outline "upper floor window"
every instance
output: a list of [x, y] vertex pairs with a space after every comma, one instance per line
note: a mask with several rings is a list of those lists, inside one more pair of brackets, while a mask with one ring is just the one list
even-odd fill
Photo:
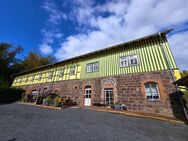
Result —
[[34, 74], [32, 77], [31, 75], [31, 81], [34, 81], [34, 76], [35, 78]]
[[95, 72], [99, 71], [99, 63], [97, 62], [93, 63], [91, 63], [86, 65], [86, 72]]
[[147, 99], [154, 100], [159, 99], [159, 93], [158, 84], [154, 82], [149, 82], [145, 83], [145, 92], [147, 96]]
[[70, 70], [70, 75], [74, 75], [75, 73], [75, 67], [71, 67]]
[[25, 80], [26, 83], [28, 81], [28, 77], [26, 77]]
[[53, 72], [54, 74], [53, 70], [52, 72], [50, 72], [48, 76], [50, 80], [53, 76]]
[[120, 57], [120, 67], [125, 67], [129, 66], [138, 65], [139, 63], [138, 55], [131, 55], [129, 56], [124, 56]]
[[125, 67], [129, 65], [128, 61], [128, 57], [122, 56], [124, 57], [120, 57], [120, 65], [121, 67]]
[[138, 63], [138, 55], [131, 55], [133, 56], [129, 56], [129, 62], [131, 66], [133, 65], [137, 65]]
[[39, 80], [43, 79], [42, 78], [42, 74], [39, 74], [38, 79]]
[[64, 69], [61, 69], [59, 73], [59, 77], [63, 77], [64, 75]]

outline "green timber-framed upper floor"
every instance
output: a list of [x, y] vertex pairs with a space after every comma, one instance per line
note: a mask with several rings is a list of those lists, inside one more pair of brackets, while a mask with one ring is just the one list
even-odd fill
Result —
[[166, 31], [154, 34], [141, 38], [120, 44], [100, 50], [89, 53], [82, 55], [49, 65], [31, 70], [26, 71], [15, 75], [15, 79], [12, 85], [13, 86], [27, 85], [39, 83], [44, 83], [48, 82], [68, 80], [81, 79], [87, 79], [101, 77], [120, 75], [124, 74], [137, 73], [149, 72], [156, 71], [167, 70], [170, 68], [177, 69], [177, 67], [166, 37], [166, 34], [172, 30], [168, 30]]

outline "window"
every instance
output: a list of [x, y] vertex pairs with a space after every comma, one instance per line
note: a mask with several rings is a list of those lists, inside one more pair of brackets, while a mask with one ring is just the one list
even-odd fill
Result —
[[35, 80], [34, 79], [34, 75], [32, 76], [31, 77], [31, 81]]
[[131, 56], [126, 56], [120, 57], [120, 67], [124, 67], [138, 65], [139, 61], [138, 60], [138, 55], [129, 55]]
[[128, 61], [128, 57], [127, 57], [123, 56], [125, 57], [120, 57], [120, 67], [125, 67], [129, 65]]
[[154, 82], [149, 82], [145, 83], [145, 92], [147, 96], [147, 99], [154, 100], [159, 99], [159, 95], [158, 84]]
[[74, 75], [75, 73], [75, 67], [71, 67], [70, 70], [70, 75]]
[[63, 77], [64, 75], [64, 69], [61, 69], [59, 73], [59, 77]]
[[28, 77], [26, 77], [25, 80], [26, 83], [28, 81]]
[[18, 78], [18, 83], [21, 83], [22, 82], [22, 78], [20, 78], [19, 80]]
[[86, 65], [86, 72], [97, 72], [99, 69], [99, 63], [97, 62], [95, 63], [91, 63]]
[[93, 64], [87, 64], [87, 68], [86, 66], [87, 72], [92, 72], [93, 68]]
[[53, 70], [52, 72], [50, 72], [48, 76], [50, 80], [53, 76], [53, 72], [54, 74]]
[[39, 74], [38, 79], [39, 80], [43, 79], [42, 78], [42, 74]]
[[113, 104], [114, 104], [113, 90], [114, 89], [105, 89], [105, 101], [107, 106], [109, 106]]
[[43, 90], [43, 94], [47, 94], [48, 90], [49, 89], [45, 88]]
[[138, 56], [136, 55], [131, 55], [133, 56], [129, 56], [129, 63], [132, 67], [132, 65], [137, 65], [138, 63]]

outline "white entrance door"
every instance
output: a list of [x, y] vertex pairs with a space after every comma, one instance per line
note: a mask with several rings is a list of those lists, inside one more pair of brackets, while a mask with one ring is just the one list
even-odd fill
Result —
[[84, 102], [84, 106], [91, 106], [91, 88], [86, 88], [85, 91], [85, 97]]

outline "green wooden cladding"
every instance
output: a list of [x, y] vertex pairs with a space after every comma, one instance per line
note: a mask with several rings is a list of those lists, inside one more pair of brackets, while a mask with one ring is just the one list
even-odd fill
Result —
[[[170, 65], [174, 70], [176, 67], [176, 65], [168, 44], [166, 37], [163, 37], [162, 46], [160, 45], [161, 43], [159, 39], [159, 37], [153, 37], [153, 38], [145, 40], [139, 41], [120, 47], [110, 50], [94, 56], [95, 57], [89, 57], [82, 60], [81, 67], [82, 68], [81, 75], [81, 79], [88, 78], [97, 77], [110, 76], [123, 74], [136, 73], [142, 72], [157, 71], [164, 70], [168, 69], [168, 65], [166, 60], [164, 56], [164, 51], [163, 53], [162, 47], [163, 47], [170, 61]], [[120, 66], [120, 57], [125, 56], [133, 55], [136, 54], [139, 56], [139, 64], [135, 66], [121, 67]], [[87, 73], [85, 68], [87, 63], [91, 63], [94, 62], [99, 62], [99, 72]]]
[[[169, 65], [174, 69], [177, 68], [167, 40], [165, 36], [164, 35], [161, 41], [158, 35], [157, 37], [153, 37], [146, 39], [144, 39], [127, 44], [115, 47], [111, 49], [105, 50], [95, 54], [86, 56], [81, 58], [75, 61], [77, 61], [77, 65], [76, 69], [78, 70], [74, 77], [69, 75], [71, 63], [68, 62], [57, 65], [52, 68], [45, 68], [39, 71], [28, 72], [28, 74], [25, 74], [21, 76], [16, 77], [15, 81], [21, 78], [22, 78], [22, 83], [18, 84], [14, 81], [13, 86], [33, 84], [37, 83], [41, 83], [52, 82], [52, 80], [57, 81], [77, 79], [85, 79], [101, 77], [118, 75], [125, 74], [156, 71], [165, 70], [169, 69], [169, 67], [167, 61], [164, 56], [164, 51], [170, 63]], [[120, 57], [125, 56], [133, 55], [136, 54], [139, 56], [139, 64], [134, 66], [122, 67], [120, 67]], [[46, 78], [49, 72], [53, 70], [56, 74], [58, 74], [58, 71], [63, 67], [67, 68], [65, 70], [66, 74], [63, 78], [59, 78], [59, 75], [52, 76], [56, 78], [54, 79], [55, 78], [50, 79]], [[86, 65], [94, 62], [98, 62], [99, 64], [99, 71], [95, 72], [86, 72]], [[42, 78], [41, 80], [37, 80], [37, 76], [42, 73]], [[36, 79], [33, 81], [30, 80], [33, 74], [35, 74]], [[29, 76], [27, 81], [26, 77]]]

